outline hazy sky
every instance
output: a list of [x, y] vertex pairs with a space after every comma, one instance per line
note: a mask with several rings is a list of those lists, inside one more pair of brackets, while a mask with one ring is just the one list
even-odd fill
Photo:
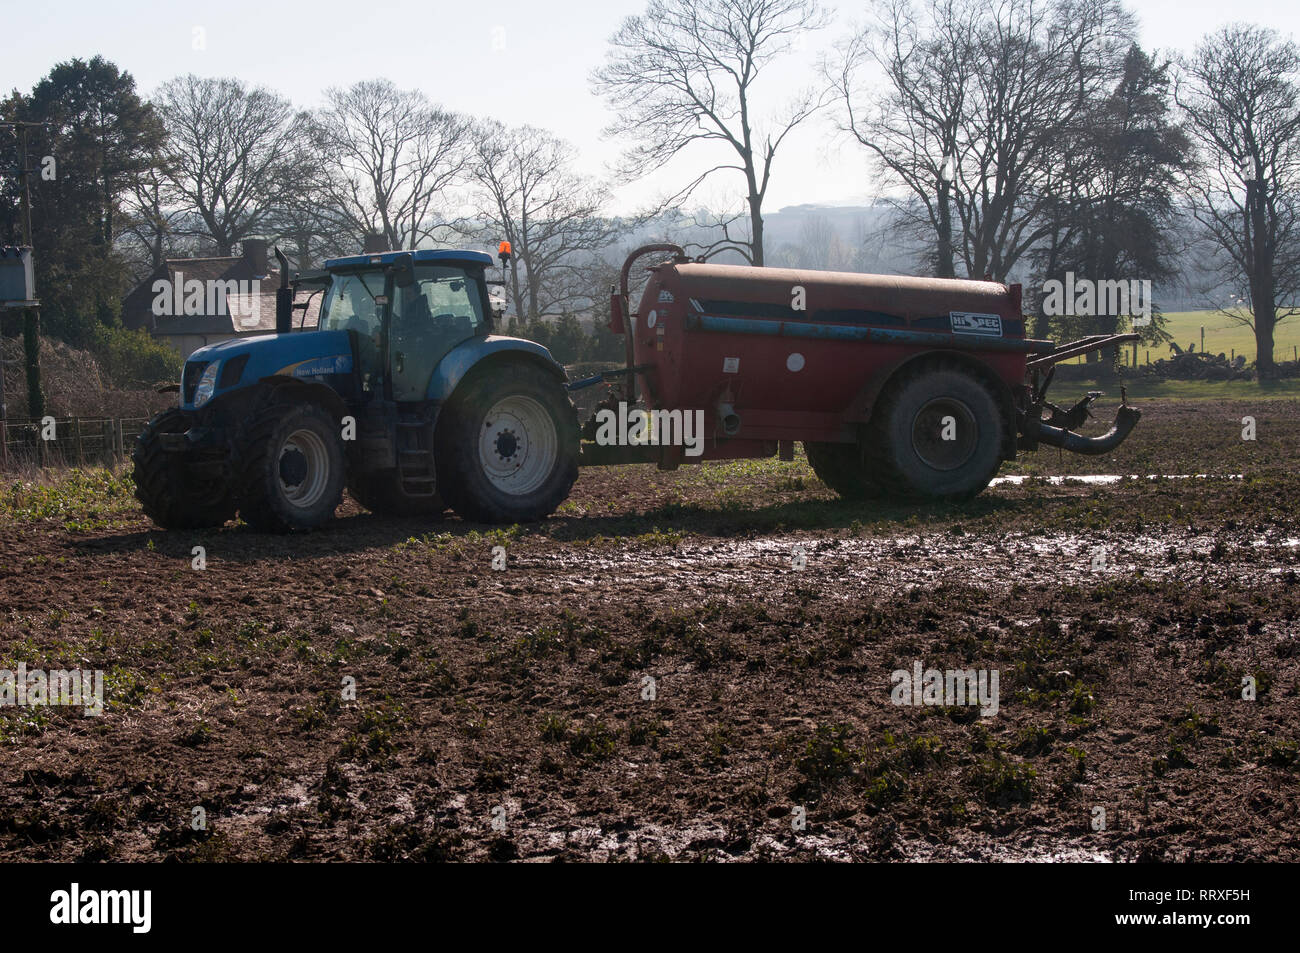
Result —
[[[64, 0], [6, 6], [0, 84], [26, 91], [59, 60], [102, 54], [133, 74], [145, 94], [175, 75], [232, 76], [276, 89], [302, 108], [319, 105], [324, 88], [384, 76], [403, 87], [417, 87], [447, 108], [517, 124], [527, 123], [549, 128], [579, 147], [583, 170], [598, 175], [618, 153], [619, 141], [634, 138], [638, 130], [625, 128], [615, 140], [600, 137], [614, 117], [589, 89], [589, 73], [604, 60], [607, 39], [624, 17], [644, 10], [646, 0], [564, 0], [560, 4], [499, 0], [481, 6], [433, 0], [275, 2], [231, 0], [203, 4], [172, 0]], [[862, 200], [876, 192], [860, 147], [844, 141], [829, 116], [809, 121], [778, 153], [766, 208], [806, 203], [842, 204]], [[1139, 19], [1146, 48], [1189, 51], [1205, 33], [1233, 20], [1260, 23], [1295, 37], [1300, 35], [1300, 5], [1292, 0], [1128, 0]], [[836, 2], [836, 20], [775, 71], [762, 91], [766, 101], [781, 106], [792, 89], [815, 81], [815, 61], [867, 13], [866, 2]], [[618, 205], [626, 209], [679, 183], [694, 161], [618, 191]], [[739, 201], [741, 182], [719, 179], [706, 196], [716, 203]], [[195, 31], [202, 30], [205, 49], [195, 49]]]

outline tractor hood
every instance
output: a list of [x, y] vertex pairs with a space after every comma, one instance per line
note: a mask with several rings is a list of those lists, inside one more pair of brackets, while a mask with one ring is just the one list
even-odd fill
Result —
[[197, 409], [215, 396], [272, 376], [289, 376], [304, 379], [318, 379], [340, 374], [351, 374], [353, 369], [352, 349], [347, 331], [312, 331], [291, 334], [258, 336], [232, 339], [196, 350], [187, 360], [182, 379], [180, 406], [184, 409]]

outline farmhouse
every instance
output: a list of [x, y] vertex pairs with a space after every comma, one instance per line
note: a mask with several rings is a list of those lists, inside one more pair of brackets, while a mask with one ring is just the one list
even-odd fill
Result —
[[[238, 256], [166, 260], [129, 293], [123, 302], [122, 323], [129, 329], [144, 328], [186, 357], [199, 348], [235, 337], [274, 333], [275, 291], [280, 281], [279, 271], [270, 269], [267, 241], [247, 238]], [[320, 295], [311, 297], [307, 312], [295, 312], [294, 324], [305, 321], [306, 326], [315, 326]]]

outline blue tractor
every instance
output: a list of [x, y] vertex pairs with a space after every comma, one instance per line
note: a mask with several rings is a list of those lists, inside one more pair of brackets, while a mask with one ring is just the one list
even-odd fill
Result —
[[[494, 317], [486, 279], [492, 256], [476, 251], [428, 250], [361, 255], [327, 261], [322, 271], [289, 276], [287, 262], [277, 248], [282, 277], [276, 304], [276, 334], [227, 341], [195, 351], [184, 365], [178, 406], [155, 417], [139, 436], [133, 455], [137, 496], [151, 520], [169, 530], [220, 526], [238, 513], [253, 529], [279, 533], [310, 530], [330, 521], [346, 487], [363, 506], [377, 513], [435, 518], [449, 507], [466, 520], [504, 524], [543, 519], [565, 500], [577, 475], [580, 434], [563, 367], [538, 343], [493, 334]], [[317, 329], [292, 332], [296, 295], [323, 293]]]

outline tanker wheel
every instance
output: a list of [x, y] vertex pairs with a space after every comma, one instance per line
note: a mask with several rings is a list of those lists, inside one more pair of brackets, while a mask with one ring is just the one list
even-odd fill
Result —
[[218, 476], [197, 480], [189, 473], [184, 454], [164, 451], [159, 438], [163, 434], [185, 433], [191, 426], [191, 417], [178, 409], [168, 409], [149, 422], [138, 437], [132, 454], [135, 494], [147, 516], [156, 524], [166, 529], [189, 529], [219, 527], [235, 516], [236, 508], [228, 482]]
[[579, 437], [576, 413], [562, 383], [542, 369], [525, 363], [483, 369], [462, 384], [441, 417], [437, 436], [438, 484], [445, 501], [465, 520], [495, 523], [527, 522], [546, 518], [566, 499], [577, 476]]
[[848, 500], [862, 500], [880, 496], [880, 488], [871, 480], [863, 460], [861, 447], [857, 444], [816, 442], [804, 442], [804, 448], [810, 465], [819, 479], [842, 498]]
[[427, 496], [411, 496], [404, 490], [398, 471], [384, 471], [379, 473], [358, 476], [348, 482], [348, 492], [364, 508], [378, 515], [400, 517], [421, 517], [436, 518], [448, 508], [439, 495]]
[[346, 478], [346, 467], [338, 423], [331, 413], [313, 403], [270, 404], [255, 412], [244, 425], [235, 445], [238, 456], [237, 479], [240, 515], [254, 530], [277, 533], [311, 530], [328, 523], [341, 500]]
[[916, 498], [958, 500], [971, 498], [986, 487], [1000, 467], [1005, 426], [997, 400], [985, 385], [972, 374], [948, 364], [929, 364], [905, 371], [890, 387], [874, 411], [867, 435], [866, 456], [873, 481], [888, 491]]

